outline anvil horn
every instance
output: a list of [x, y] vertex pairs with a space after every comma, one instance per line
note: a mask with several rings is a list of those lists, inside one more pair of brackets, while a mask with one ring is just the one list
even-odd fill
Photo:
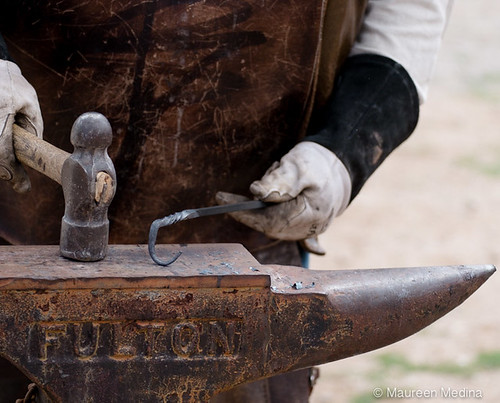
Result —
[[163, 256], [182, 249], [182, 256], [166, 269], [151, 262], [145, 246], [111, 246], [107, 260], [86, 265], [60, 258], [56, 247], [0, 247], [0, 354], [22, 370], [52, 401], [115, 401], [168, 402], [203, 401], [238, 384], [301, 368], [333, 361], [372, 350], [400, 340], [422, 329], [456, 307], [474, 292], [496, 269], [492, 266], [457, 266], [339, 271], [315, 271], [294, 267], [260, 265], [241, 245], [159, 245]]
[[[274, 299], [274, 320], [270, 320], [272, 339], [268, 364], [272, 371], [290, 370], [333, 361], [370, 351], [399, 341], [421, 330], [458, 306], [481, 286], [495, 272], [495, 267], [490, 265], [477, 266], [453, 266], [340, 271], [305, 271], [294, 268], [275, 268], [280, 277], [271, 274], [276, 292]], [[283, 357], [288, 357], [288, 362], [284, 364]]]

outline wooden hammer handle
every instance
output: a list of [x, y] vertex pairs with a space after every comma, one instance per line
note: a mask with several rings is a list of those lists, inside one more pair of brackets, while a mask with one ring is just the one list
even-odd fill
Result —
[[18, 126], [19, 125], [13, 124], [13, 141], [16, 158], [22, 163], [49, 177], [61, 185], [61, 174], [63, 163], [71, 154], [56, 147]]

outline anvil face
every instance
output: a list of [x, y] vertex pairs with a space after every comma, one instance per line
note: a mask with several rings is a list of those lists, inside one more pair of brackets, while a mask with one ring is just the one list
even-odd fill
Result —
[[0, 247], [0, 354], [16, 365], [54, 401], [122, 401], [124, 395], [131, 401], [151, 402], [164, 401], [205, 401], [217, 393], [242, 383], [297, 369], [332, 361], [375, 349], [409, 336], [431, 323], [461, 303], [481, 285], [495, 270], [493, 266], [447, 267], [338, 271], [314, 271], [293, 267], [260, 265], [241, 245], [215, 244], [209, 245], [159, 246], [158, 253], [167, 255], [181, 249], [184, 254], [171, 266], [163, 268], [150, 261], [146, 246], [110, 246], [109, 257], [99, 263], [84, 264], [59, 257], [57, 247]]

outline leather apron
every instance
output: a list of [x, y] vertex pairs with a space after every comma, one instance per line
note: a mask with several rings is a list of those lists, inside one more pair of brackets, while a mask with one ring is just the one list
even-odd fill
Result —
[[[38, 93], [44, 119], [46, 140], [70, 152], [69, 135], [73, 122], [82, 112], [97, 111], [108, 117], [115, 132], [110, 154], [117, 169], [118, 191], [110, 209], [110, 242], [115, 243], [146, 243], [150, 223], [155, 219], [180, 210], [215, 204], [214, 195], [220, 190], [248, 195], [249, 184], [262, 176], [268, 167], [297, 143], [304, 134], [313, 107], [322, 104], [331, 92], [338, 67], [347, 55], [357, 33], [367, 1], [330, 0], [224, 0], [153, 0], [132, 2], [128, 0], [4, 0], [1, 7], [0, 30], [7, 41], [11, 54]], [[0, 237], [14, 244], [57, 244], [64, 207], [62, 192], [58, 184], [31, 170], [32, 190], [27, 196], [14, 193], [6, 183], [0, 183]], [[272, 241], [227, 217], [217, 216], [178, 224], [159, 234], [160, 243], [242, 242], [263, 263], [299, 264], [296, 243]], [[214, 397], [215, 402], [240, 401], [265, 402], [275, 401], [303, 402], [308, 400], [310, 371], [306, 369], [241, 386]]]
[[[111, 243], [146, 243], [150, 224], [155, 219], [181, 210], [215, 204], [215, 193], [220, 190], [248, 195], [249, 183], [261, 177], [274, 160], [278, 160], [302, 137], [315, 100], [323, 103], [331, 90], [337, 67], [346, 56], [359, 28], [366, 1], [327, 0], [230, 0], [222, 2], [211, 0], [156, 0], [133, 2], [126, 0], [50, 0], [46, 1], [9, 0], [2, 2], [1, 29], [13, 57], [38, 93], [45, 125], [44, 139], [70, 152], [69, 135], [73, 121], [84, 111], [99, 111], [110, 120], [114, 133], [110, 154], [117, 170], [118, 190], [109, 212]], [[59, 186], [36, 172], [29, 172], [33, 189], [27, 196], [15, 194], [5, 183], [0, 184], [0, 236], [14, 244], [57, 244], [64, 207], [62, 192]], [[238, 242], [255, 252], [263, 263], [298, 263], [287, 258], [290, 243], [279, 242], [274, 252], [265, 252], [277, 243], [223, 215], [180, 223], [159, 234], [158, 243]]]

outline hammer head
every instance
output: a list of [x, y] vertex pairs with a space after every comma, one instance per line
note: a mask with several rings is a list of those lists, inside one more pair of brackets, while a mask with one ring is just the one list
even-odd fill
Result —
[[109, 233], [109, 222], [107, 216], [107, 212], [116, 190], [116, 174], [113, 164], [106, 151], [112, 140], [112, 129], [107, 119], [101, 114], [94, 112], [82, 114], [75, 122], [71, 132], [71, 141], [74, 147], [73, 154], [63, 163], [61, 179], [65, 202], [65, 213], [62, 220], [60, 243], [60, 251], [62, 256], [81, 261], [95, 261], [103, 259], [106, 255]]

